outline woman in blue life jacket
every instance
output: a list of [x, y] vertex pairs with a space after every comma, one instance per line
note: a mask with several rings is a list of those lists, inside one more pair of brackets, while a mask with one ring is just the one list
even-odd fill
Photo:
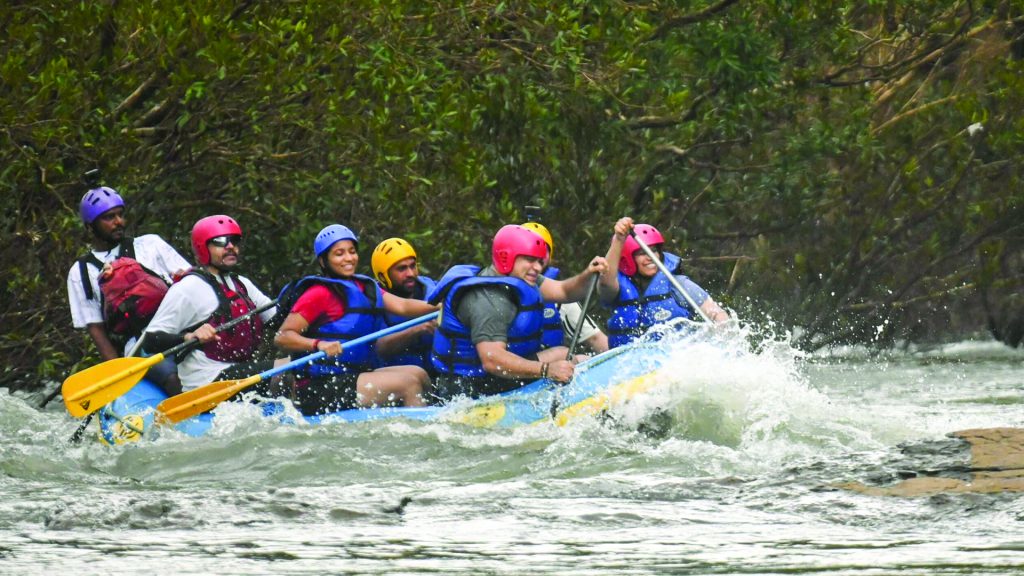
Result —
[[430, 378], [423, 368], [416, 366], [391, 366], [374, 369], [375, 355], [373, 342], [345, 348], [345, 342], [383, 329], [385, 312], [412, 318], [436, 311], [437, 307], [418, 300], [405, 299], [383, 291], [372, 278], [356, 273], [359, 260], [357, 237], [348, 227], [335, 224], [322, 229], [314, 241], [313, 250], [323, 275], [304, 277], [288, 289], [298, 295], [275, 338], [278, 347], [299, 357], [321, 350], [328, 356], [298, 372], [294, 397], [303, 415], [323, 414], [349, 408], [390, 405], [423, 406], [423, 392], [430, 386]]
[[645, 242], [660, 259], [707, 318], [717, 324], [728, 320], [729, 316], [702, 288], [680, 273], [681, 262], [678, 256], [660, 250], [665, 239], [656, 228], [647, 224], [634, 224], [632, 218], [624, 217], [616, 222], [613, 236], [606, 258], [609, 262], [618, 262], [618, 271], [609, 270], [603, 274], [598, 285], [599, 298], [611, 311], [606, 330], [611, 348], [625, 345], [646, 333], [652, 326], [679, 318], [692, 318], [699, 315], [684, 296], [678, 293], [670, 281], [630, 234], [631, 230]]

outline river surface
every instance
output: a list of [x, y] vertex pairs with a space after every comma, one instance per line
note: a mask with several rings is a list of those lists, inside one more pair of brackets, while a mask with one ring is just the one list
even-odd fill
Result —
[[742, 334], [716, 346], [676, 346], [656, 389], [601, 418], [583, 417], [562, 428], [550, 424], [509, 430], [478, 429], [458, 424], [400, 421], [285, 427], [258, 417], [250, 405], [224, 406], [209, 437], [189, 438], [168, 433], [132, 446], [106, 447], [91, 441], [74, 447], [67, 442], [77, 425], [57, 399], [40, 412], [38, 395], [0, 395], [0, 574], [663, 574], [1004, 574], [1024, 570], [1024, 499], [1017, 494], [945, 494], [908, 498], [871, 496], [834, 488], [848, 480], [883, 486], [915, 473], [963, 461], [963, 450], [945, 437], [951, 431], [978, 427], [1023, 426], [1024, 353], [992, 342], [969, 342], [877, 354], [854, 348], [804, 356], [778, 337], [764, 342]]

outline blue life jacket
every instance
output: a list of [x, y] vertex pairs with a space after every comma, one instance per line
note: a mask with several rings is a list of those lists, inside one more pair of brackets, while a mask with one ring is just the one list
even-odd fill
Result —
[[457, 307], [462, 297], [471, 290], [486, 286], [506, 286], [516, 302], [517, 314], [509, 327], [507, 349], [518, 356], [530, 356], [540, 350], [543, 318], [543, 302], [538, 289], [517, 278], [505, 276], [478, 276], [481, 267], [471, 265], [458, 265], [451, 268], [440, 280], [427, 300], [435, 303], [443, 299], [441, 320], [434, 336], [431, 358], [434, 367], [439, 373], [474, 378], [487, 376], [471, 337], [470, 329], [456, 315]]
[[[545, 348], [549, 348], [563, 345], [564, 339], [562, 320], [560, 313], [560, 304], [552, 302], [545, 302], [543, 313], [544, 317], [543, 322], [542, 345]], [[560, 271], [558, 268], [550, 267], [544, 271], [544, 276], [550, 279], [557, 279]]]
[[[646, 332], [653, 326], [677, 318], [692, 318], [693, 312], [690, 307], [676, 291], [669, 279], [659, 270], [642, 295], [630, 276], [618, 272], [619, 291], [615, 301], [610, 305], [612, 311], [607, 323], [609, 343], [610, 348], [622, 346], [631, 342]], [[663, 256], [666, 269], [674, 272], [681, 262], [678, 256], [665, 252]]]
[[[352, 279], [359, 279], [363, 284], [363, 290], [351, 279], [341, 279], [317, 276], [304, 277], [288, 288], [299, 296], [312, 286], [318, 284], [326, 286], [341, 299], [345, 307], [344, 314], [339, 318], [322, 325], [310, 327], [305, 336], [318, 339], [340, 341], [344, 349], [340, 355], [319, 360], [301, 369], [308, 376], [321, 376], [366, 371], [372, 368], [375, 356], [373, 342], [351, 347], [344, 346], [346, 342], [382, 329], [384, 312], [382, 290], [372, 278], [362, 275], [353, 275]], [[309, 354], [308, 352], [292, 353], [293, 360]]]
[[[433, 370], [430, 357], [433, 341], [433, 334], [423, 333], [418, 341], [407, 346], [401, 353], [385, 358], [378, 358], [377, 365], [382, 366], [413, 365], [422, 367], [429, 370]], [[433, 279], [423, 276], [417, 276], [418, 283], [412, 298], [425, 301], [427, 297], [434, 289], [437, 283]], [[405, 317], [390, 313], [385, 313], [384, 321], [387, 326], [393, 326], [411, 319], [410, 317]]]

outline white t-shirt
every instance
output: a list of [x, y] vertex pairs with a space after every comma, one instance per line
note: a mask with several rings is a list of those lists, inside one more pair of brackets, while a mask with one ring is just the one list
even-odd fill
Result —
[[[98, 279], [100, 272], [93, 264], [87, 264], [86, 268], [94, 299], [86, 299], [79, 262], [77, 260], [69, 270], [67, 278], [68, 299], [74, 328], [83, 330], [88, 324], [104, 323]], [[140, 264], [170, 282], [174, 273], [191, 268], [190, 264], [171, 246], [156, 234], [149, 234], [133, 238], [134, 257]], [[120, 255], [120, 244], [109, 251], [91, 251], [103, 263], [114, 262]]]
[[[571, 344], [570, 340], [582, 314], [582, 307], [578, 302], [562, 303], [560, 309], [561, 319], [563, 327], [564, 339], [564, 344], [567, 346]], [[588, 316], [582, 326], [579, 338], [579, 342], [584, 342], [600, 332], [599, 328]]]
[[[190, 328], [208, 320], [217, 309], [219, 303], [217, 296], [209, 284], [198, 276], [190, 275], [171, 286], [145, 332], [162, 332], [174, 334], [180, 334]], [[184, 392], [215, 381], [220, 372], [233, 364], [210, 359], [201, 349], [188, 354], [178, 365], [178, 374]], [[236, 291], [235, 279], [241, 281], [249, 297], [258, 308], [272, 301], [249, 280], [243, 276], [232, 275], [227, 280], [227, 287]], [[260, 314], [264, 321], [271, 319], [277, 308], [272, 308]], [[224, 282], [223, 278], [217, 277], [220, 282]]]

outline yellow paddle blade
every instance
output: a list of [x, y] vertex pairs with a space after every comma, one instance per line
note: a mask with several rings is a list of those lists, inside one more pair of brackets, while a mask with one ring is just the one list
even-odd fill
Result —
[[176, 423], [210, 410], [222, 402], [248, 387], [261, 381], [261, 375], [255, 375], [241, 380], [229, 380], [215, 382], [166, 399], [157, 406], [158, 418], [171, 424]]
[[68, 377], [62, 384], [62, 394], [67, 409], [72, 416], [81, 418], [98, 410], [126, 392], [139, 382], [150, 367], [162, 361], [164, 357], [161, 353], [147, 358], [129, 357], [113, 359], [79, 372]]

